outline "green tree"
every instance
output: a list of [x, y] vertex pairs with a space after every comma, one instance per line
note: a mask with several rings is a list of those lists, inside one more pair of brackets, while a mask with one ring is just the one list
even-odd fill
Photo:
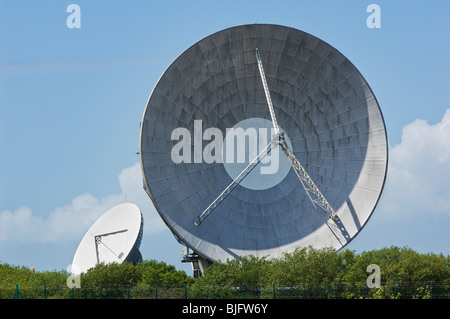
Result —
[[210, 298], [214, 296], [218, 298], [240, 298], [246, 295], [253, 296], [260, 293], [259, 288], [267, 285], [270, 275], [272, 261], [265, 258], [260, 258], [253, 256], [247, 256], [230, 260], [223, 263], [215, 263], [208, 267], [205, 272], [200, 278], [196, 279], [194, 283], [190, 288], [190, 295], [197, 298]]
[[6, 264], [0, 264], [0, 298], [10, 298], [14, 293], [16, 284], [18, 284], [20, 292], [24, 298], [45, 298], [59, 297], [63, 294], [61, 287], [65, 286], [67, 275], [65, 271], [58, 272], [56, 271], [49, 271], [32, 273], [31, 269], [23, 266], [14, 266], [4, 263]]
[[175, 266], [171, 265], [167, 265], [165, 262], [153, 260], [148, 260], [141, 263], [137, 264], [136, 268], [140, 270], [141, 276], [141, 280], [144, 284], [151, 285], [155, 285], [155, 284], [163, 286], [180, 285], [189, 284], [193, 282], [193, 278], [188, 276], [185, 272], [180, 270], [176, 270]]
[[[141, 278], [141, 275], [139, 271], [133, 264], [126, 262], [119, 263], [111, 263], [109, 264], [101, 263], [90, 269], [86, 273], [82, 273], [80, 278], [81, 288], [81, 297], [90, 299], [97, 298], [126, 298], [128, 292], [128, 288], [138, 283]], [[76, 293], [80, 293], [77, 289]]]
[[335, 282], [340, 280], [345, 272], [347, 264], [351, 263], [354, 258], [354, 253], [351, 251], [346, 251], [341, 254], [337, 253], [335, 249], [331, 248], [315, 249], [311, 247], [297, 249], [291, 253], [285, 253], [283, 257], [274, 261], [271, 279], [272, 282], [278, 285], [295, 286], [305, 282], [310, 284], [329, 283]]
[[109, 264], [101, 263], [90, 269], [85, 273], [81, 274], [81, 285], [93, 286], [97, 286], [101, 285], [107, 287], [123, 287], [129, 285], [134, 285], [140, 280], [141, 276], [140, 272], [132, 264], [127, 262], [119, 263], [111, 263]]
[[272, 262], [266, 258], [260, 258], [253, 256], [246, 256], [228, 261], [224, 263], [215, 263], [209, 267], [208, 267], [203, 276], [198, 279], [203, 284], [215, 284], [221, 286], [230, 286], [239, 287], [244, 284], [250, 287], [254, 287], [263, 285], [267, 283], [270, 276], [269, 274]]
[[346, 282], [359, 283], [364, 283], [368, 277], [367, 266], [371, 264], [376, 264], [380, 267], [382, 283], [395, 283], [399, 282], [406, 283], [414, 283], [435, 281], [436, 282], [442, 282], [450, 279], [450, 275], [449, 258], [442, 255], [430, 254], [421, 254], [407, 247], [400, 248], [395, 246], [364, 252], [354, 258], [352, 263], [347, 266], [347, 271], [342, 280]]

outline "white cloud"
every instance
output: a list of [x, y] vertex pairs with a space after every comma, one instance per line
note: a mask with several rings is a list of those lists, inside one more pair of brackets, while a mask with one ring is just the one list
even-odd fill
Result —
[[21, 206], [13, 212], [5, 211], [0, 212], [0, 243], [5, 244], [9, 242], [20, 243], [43, 243], [60, 242], [69, 240], [80, 239], [97, 218], [114, 206], [125, 201], [135, 203], [140, 209], [144, 218], [144, 236], [159, 233], [167, 229], [157, 213], [142, 187], [142, 178], [140, 164], [123, 169], [118, 178], [121, 189], [121, 194], [113, 194], [100, 199], [89, 193], [82, 194], [74, 197], [70, 204], [61, 207], [57, 207], [45, 217], [34, 215], [29, 207]]
[[0, 242], [11, 240], [17, 241], [21, 241], [24, 237], [28, 238], [32, 234], [37, 234], [39, 231], [43, 224], [43, 220], [37, 216], [33, 216], [32, 211], [27, 207], [23, 206], [18, 208], [15, 212], [6, 211], [0, 212]]
[[450, 214], [450, 109], [447, 109], [441, 121], [433, 125], [419, 119], [407, 125], [403, 129], [401, 143], [390, 148], [388, 175], [387, 181], [380, 207], [385, 216], [407, 218], [414, 218], [431, 214]]

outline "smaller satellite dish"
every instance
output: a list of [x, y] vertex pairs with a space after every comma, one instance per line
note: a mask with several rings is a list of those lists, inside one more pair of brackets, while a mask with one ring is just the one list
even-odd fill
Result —
[[89, 269], [94, 267], [100, 263], [121, 263], [125, 261], [135, 264], [143, 260], [139, 249], [142, 238], [143, 230], [143, 217], [138, 207], [134, 204], [128, 203], [123, 203], [112, 208], [102, 215], [89, 229], [81, 241], [77, 249], [73, 259], [72, 265], [77, 267], [71, 267], [78, 273], [85, 272]]

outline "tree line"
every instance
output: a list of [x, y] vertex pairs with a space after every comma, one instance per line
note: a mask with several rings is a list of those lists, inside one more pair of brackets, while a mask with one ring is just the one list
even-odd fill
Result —
[[250, 286], [262, 286], [273, 283], [279, 286], [292, 286], [303, 282], [314, 284], [338, 282], [356, 284], [365, 284], [369, 275], [367, 269], [368, 265], [375, 264], [380, 267], [381, 283], [397, 282], [412, 283], [433, 281], [438, 282], [450, 282], [450, 257], [442, 254], [427, 253], [425, 254], [419, 253], [407, 247], [400, 248], [392, 245], [392, 247], [369, 251], [358, 254], [350, 250], [344, 250], [338, 253], [335, 249], [329, 248], [318, 249], [306, 248], [298, 249], [291, 253], [285, 253], [283, 257], [276, 259], [249, 257], [240, 258], [222, 263], [216, 263], [209, 267], [203, 276], [199, 278], [198, 282], [228, 285], [238, 285], [243, 282]]
[[[339, 285], [355, 285], [363, 288], [370, 274], [367, 269], [368, 265], [379, 265], [381, 285], [394, 286], [398, 283], [420, 285], [429, 290], [432, 283], [450, 285], [450, 256], [431, 253], [419, 253], [407, 247], [392, 247], [358, 253], [350, 250], [337, 251], [331, 248], [314, 249], [310, 247], [298, 249], [290, 253], [286, 253], [280, 258], [273, 258], [248, 256], [212, 264], [200, 278], [196, 279], [173, 266], [161, 261], [146, 260], [136, 265], [125, 263], [100, 264], [80, 276], [80, 282], [85, 298], [96, 298], [101, 287], [110, 291], [122, 289], [122, 297], [124, 287], [128, 287], [128, 292], [142, 290], [157, 297], [158, 287], [178, 287], [177, 297], [189, 296], [209, 298], [224, 291], [232, 292], [231, 297], [256, 289], [258, 294], [274, 295], [282, 289], [286, 290], [290, 287], [303, 287], [303, 294], [306, 290], [305, 284], [309, 287], [322, 285], [334, 288], [335, 295]], [[40, 291], [34, 293], [30, 293], [30, 297], [42, 296], [42, 289], [46, 289], [45, 294], [55, 289], [60, 289], [59, 295], [68, 294], [67, 279], [70, 274], [66, 271], [48, 271], [32, 273], [28, 267], [16, 266], [0, 263], [0, 298], [11, 298], [11, 288], [18, 284], [22, 291]], [[86, 291], [92, 291], [90, 296]]]

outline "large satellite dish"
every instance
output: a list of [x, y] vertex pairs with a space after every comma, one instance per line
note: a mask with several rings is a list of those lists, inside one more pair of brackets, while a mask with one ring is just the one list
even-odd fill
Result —
[[115, 262], [115, 263], [130, 262], [135, 264], [143, 260], [139, 249], [143, 233], [143, 218], [139, 209], [135, 204], [129, 203], [123, 203], [112, 208], [103, 214], [89, 229], [82, 239], [75, 253], [72, 264], [72, 273], [78, 273], [85, 272], [89, 269], [94, 267], [98, 264], [103, 263], [107, 264]]
[[300, 247], [333, 247], [339, 250], [352, 240], [367, 222], [377, 204], [385, 182], [388, 154], [386, 130], [381, 110], [371, 89], [356, 67], [334, 47], [309, 34], [292, 28], [276, 25], [254, 24], [229, 28], [211, 35], [194, 44], [173, 61], [161, 77], [150, 95], [141, 125], [140, 155], [145, 188], [161, 217], [178, 239], [201, 257], [212, 262], [246, 255], [279, 257]]

